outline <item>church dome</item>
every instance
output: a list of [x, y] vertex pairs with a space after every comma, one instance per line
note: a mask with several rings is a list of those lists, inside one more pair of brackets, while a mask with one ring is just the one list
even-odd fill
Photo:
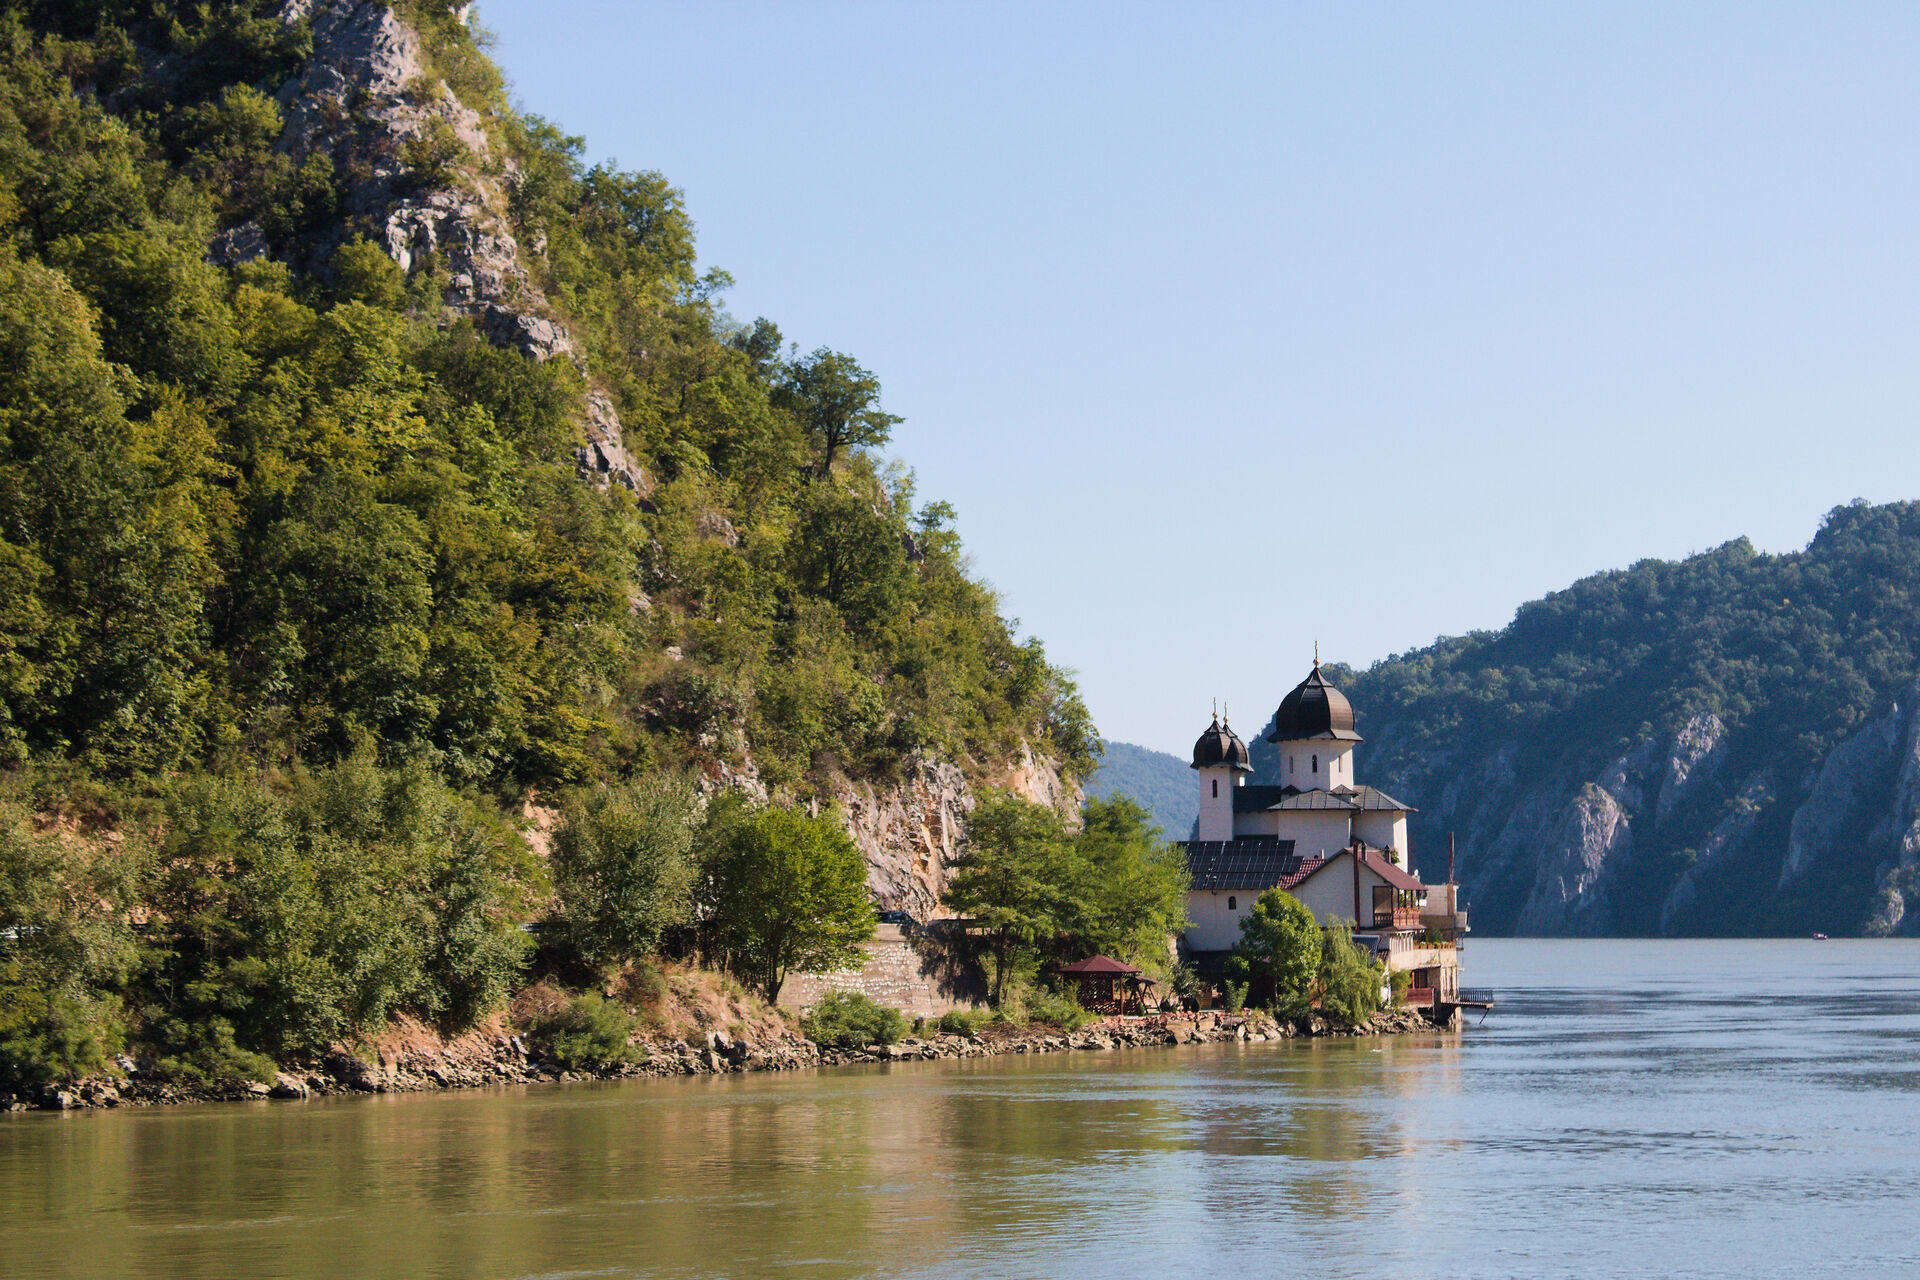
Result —
[[1196, 769], [1226, 765], [1242, 771], [1251, 771], [1249, 752], [1245, 744], [1229, 726], [1223, 724], [1216, 718], [1197, 740], [1193, 749], [1191, 767]]
[[1362, 740], [1354, 730], [1354, 712], [1348, 699], [1325, 680], [1317, 661], [1310, 675], [1286, 696], [1276, 712], [1274, 729], [1267, 741], [1276, 742], [1309, 739], [1332, 739], [1357, 742]]

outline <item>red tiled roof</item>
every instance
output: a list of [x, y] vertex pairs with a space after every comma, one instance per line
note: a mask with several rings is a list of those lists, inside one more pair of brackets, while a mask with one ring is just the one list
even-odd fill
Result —
[[1139, 974], [1141, 970], [1103, 955], [1096, 955], [1063, 967], [1058, 971], [1063, 974]]

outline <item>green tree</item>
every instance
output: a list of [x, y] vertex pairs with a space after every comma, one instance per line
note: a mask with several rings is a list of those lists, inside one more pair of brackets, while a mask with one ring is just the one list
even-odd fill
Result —
[[1321, 1006], [1324, 1011], [1350, 1024], [1359, 1024], [1381, 1007], [1382, 968], [1369, 949], [1354, 941], [1349, 923], [1337, 919], [1323, 927], [1317, 983]]
[[1018, 950], [1057, 934], [1076, 912], [1073, 845], [1058, 814], [1050, 808], [1007, 793], [994, 792], [982, 799], [966, 821], [966, 850], [955, 862], [945, 897], [946, 905], [978, 922], [987, 931], [994, 961], [991, 1003], [998, 1008], [1005, 998], [1007, 977]]
[[877, 919], [867, 891], [864, 859], [844, 830], [830, 815], [816, 818], [794, 809], [768, 808], [731, 822], [720, 847], [710, 853], [702, 897], [711, 918], [711, 934], [734, 968], [760, 989], [769, 1002], [775, 1001], [788, 973], [822, 972], [859, 963], [860, 945], [871, 937]]
[[1310, 909], [1292, 895], [1277, 887], [1262, 891], [1241, 923], [1241, 936], [1229, 961], [1229, 977], [1244, 982], [1253, 977], [1272, 984], [1275, 996], [1283, 1000], [1310, 995], [1320, 972], [1324, 947], [1323, 932]]
[[831, 473], [837, 454], [845, 448], [883, 446], [890, 439], [892, 427], [903, 420], [898, 416], [884, 412], [879, 407], [880, 385], [876, 377], [847, 355], [822, 347], [792, 366], [780, 389], [780, 402], [794, 412], [819, 449], [816, 474], [823, 477]]
[[1091, 950], [1161, 969], [1167, 964], [1169, 936], [1186, 928], [1186, 894], [1190, 881], [1183, 849], [1165, 839], [1147, 811], [1128, 796], [1116, 796], [1108, 800], [1090, 799], [1083, 810], [1083, 826], [1076, 838], [1079, 913], [1078, 930]]
[[687, 920], [692, 908], [694, 812], [693, 797], [678, 780], [663, 778], [633, 785], [598, 788], [569, 805], [553, 837], [552, 860], [555, 883], [569, 933], [585, 959], [607, 968], [651, 953], [657, 946], [663, 931]]
[[99, 1068], [120, 1043], [124, 1032], [117, 993], [134, 968], [137, 948], [125, 914], [135, 883], [133, 859], [122, 850], [103, 857], [53, 831], [38, 831], [24, 812], [10, 804], [0, 811], [0, 1083], [27, 1086], [74, 1078]]

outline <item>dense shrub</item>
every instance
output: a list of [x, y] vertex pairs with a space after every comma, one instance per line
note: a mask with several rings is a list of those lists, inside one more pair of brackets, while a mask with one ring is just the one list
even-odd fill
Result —
[[970, 1038], [976, 1035], [983, 1020], [981, 1012], [970, 1010], [950, 1009], [941, 1015], [937, 1023], [937, 1029], [940, 1033], [964, 1036]]
[[696, 816], [692, 791], [672, 778], [661, 778], [637, 785], [598, 788], [570, 804], [553, 836], [552, 852], [553, 875], [567, 929], [583, 959], [607, 969], [653, 952], [665, 930], [686, 920], [691, 912], [694, 869], [692, 857]]
[[1026, 1021], [1069, 1031], [1079, 1029], [1095, 1019], [1095, 1014], [1088, 1010], [1071, 994], [1039, 988], [1031, 988], [1023, 994], [1020, 1007]]
[[907, 1021], [898, 1010], [882, 1006], [863, 993], [844, 991], [827, 994], [807, 1012], [802, 1024], [808, 1038], [823, 1046], [837, 1048], [862, 1048], [895, 1043], [907, 1032]]
[[645, 1053], [630, 1043], [636, 1021], [625, 1011], [596, 992], [588, 992], [575, 997], [559, 1009], [536, 1020], [529, 1032], [553, 1062], [567, 1070], [598, 1070], [644, 1060]]

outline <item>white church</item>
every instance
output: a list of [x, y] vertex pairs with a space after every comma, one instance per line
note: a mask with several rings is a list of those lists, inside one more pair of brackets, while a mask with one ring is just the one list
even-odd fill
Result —
[[1196, 838], [1186, 843], [1191, 882], [1183, 947], [1202, 966], [1225, 955], [1240, 939], [1240, 923], [1262, 891], [1278, 886], [1303, 901], [1321, 922], [1344, 919], [1389, 968], [1412, 973], [1411, 1003], [1457, 998], [1458, 938], [1467, 928], [1455, 885], [1426, 886], [1408, 868], [1408, 806], [1356, 779], [1354, 753], [1361, 740], [1350, 701], [1323, 678], [1317, 659], [1311, 672], [1280, 704], [1269, 740], [1276, 748], [1280, 782], [1251, 785], [1249, 749], [1218, 715], [1193, 746], [1192, 767], [1198, 777], [1200, 804]]

